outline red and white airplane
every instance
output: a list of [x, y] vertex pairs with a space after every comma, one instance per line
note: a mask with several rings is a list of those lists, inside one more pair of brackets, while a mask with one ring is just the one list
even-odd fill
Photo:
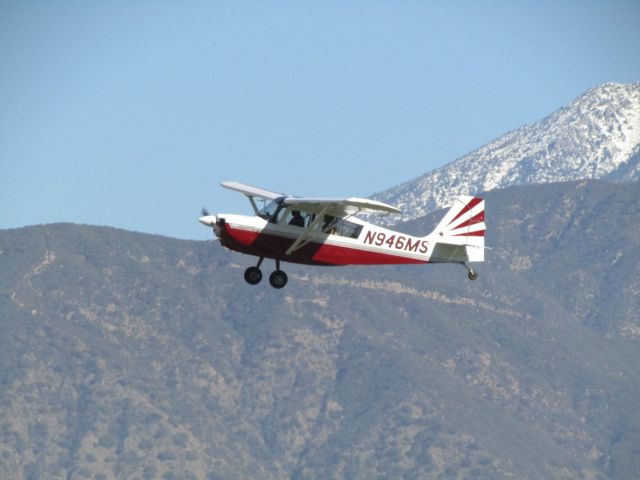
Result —
[[[401, 213], [397, 208], [377, 201], [361, 198], [302, 198], [274, 192], [236, 182], [222, 182], [223, 187], [240, 192], [248, 197], [255, 215], [219, 214], [210, 216], [205, 210], [199, 221], [207, 227], [211, 227], [223, 246], [229, 249], [259, 257], [257, 265], [246, 269], [244, 278], [251, 285], [258, 284], [262, 278], [260, 267], [265, 258], [275, 259], [276, 269], [270, 276], [269, 281], [274, 288], [283, 288], [288, 280], [286, 273], [280, 269], [280, 261], [321, 266], [398, 264], [459, 263], [467, 267], [469, 279], [475, 280], [478, 274], [467, 263], [484, 261], [484, 238], [486, 227], [484, 221], [485, 201], [481, 198], [466, 196], [458, 197], [433, 232], [423, 237], [409, 235], [374, 225], [354, 216], [359, 213]], [[265, 204], [259, 209], [256, 199]]]

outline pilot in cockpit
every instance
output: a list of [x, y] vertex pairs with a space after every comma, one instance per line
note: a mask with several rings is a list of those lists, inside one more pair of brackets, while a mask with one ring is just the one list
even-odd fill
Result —
[[290, 221], [289, 220], [289, 225], [295, 226], [304, 227], [305, 220], [304, 219], [299, 210], [293, 210], [292, 213], [292, 217]]

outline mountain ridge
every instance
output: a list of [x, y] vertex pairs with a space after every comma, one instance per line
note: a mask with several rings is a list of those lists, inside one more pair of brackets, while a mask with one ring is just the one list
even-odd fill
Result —
[[608, 179], [627, 182], [640, 178], [640, 82], [631, 84], [606, 83], [589, 90], [565, 106], [536, 122], [522, 126], [503, 135], [483, 146], [443, 166], [407, 182], [372, 195], [374, 199], [397, 206], [403, 211], [402, 217], [391, 222], [416, 218], [430, 211], [447, 206], [455, 196], [472, 194], [515, 185], [569, 181], [583, 179]]

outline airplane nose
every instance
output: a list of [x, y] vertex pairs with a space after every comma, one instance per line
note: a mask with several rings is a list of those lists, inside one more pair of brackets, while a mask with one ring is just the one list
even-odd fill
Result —
[[215, 225], [217, 220], [216, 216], [212, 215], [206, 215], [199, 218], [199, 222], [206, 226], [211, 227]]

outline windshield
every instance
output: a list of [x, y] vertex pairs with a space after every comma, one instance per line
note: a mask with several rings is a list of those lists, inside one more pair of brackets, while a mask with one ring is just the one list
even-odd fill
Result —
[[260, 210], [258, 215], [262, 218], [266, 220], [270, 220], [276, 212], [280, 206], [278, 200], [274, 200], [267, 203]]

